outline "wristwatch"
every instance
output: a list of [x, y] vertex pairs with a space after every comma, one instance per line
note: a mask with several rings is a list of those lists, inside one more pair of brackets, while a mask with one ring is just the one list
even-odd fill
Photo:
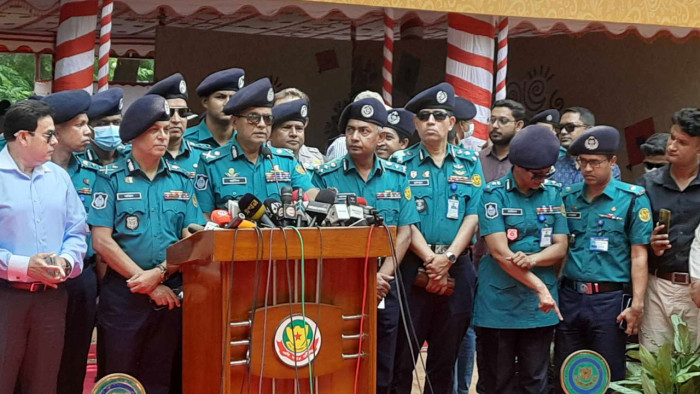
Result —
[[65, 264], [64, 267], [64, 272], [67, 279], [70, 275], [72, 271], [72, 266], [68, 260], [64, 258], [63, 260]]
[[457, 257], [454, 253], [449, 251], [445, 251], [444, 254], [447, 258], [450, 263], [450, 264], [454, 264], [456, 262], [457, 258]]

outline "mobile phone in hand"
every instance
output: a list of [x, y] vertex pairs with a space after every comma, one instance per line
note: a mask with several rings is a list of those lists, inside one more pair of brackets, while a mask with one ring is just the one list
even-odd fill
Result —
[[[625, 310], [630, 307], [631, 307], [632, 299], [632, 295], [630, 294], [623, 294], [622, 297], [621, 308], [620, 312], [624, 311]], [[618, 325], [619, 329], [623, 331], [627, 331], [627, 321], [623, 318]]]
[[661, 224], [665, 226], [664, 230], [661, 230], [665, 233], [670, 233], [671, 219], [671, 211], [667, 209], [660, 209], [659, 212], [659, 224]]

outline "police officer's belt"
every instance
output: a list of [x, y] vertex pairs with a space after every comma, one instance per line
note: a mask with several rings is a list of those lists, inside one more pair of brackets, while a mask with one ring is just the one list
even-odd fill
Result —
[[561, 282], [562, 287], [567, 287], [581, 294], [588, 294], [588, 295], [615, 291], [624, 290], [626, 283], [612, 282], [584, 282], [572, 280], [563, 276]]
[[676, 272], [658, 272], [658, 270], [653, 273], [656, 277], [670, 281], [675, 284], [687, 285], [691, 283], [691, 278], [688, 273]]
[[0, 279], [0, 282], [3, 286], [17, 289], [32, 292], [42, 292], [46, 290], [53, 289], [53, 288], [41, 282], [13, 282], [2, 279]]

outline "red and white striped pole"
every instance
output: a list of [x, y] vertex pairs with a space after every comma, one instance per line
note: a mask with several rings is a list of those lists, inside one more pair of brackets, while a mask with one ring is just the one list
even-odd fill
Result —
[[98, 8], [98, 0], [61, 0], [60, 19], [56, 39], [56, 59], [53, 88], [53, 92], [75, 89], [82, 89], [92, 93], [95, 49], [95, 30]]
[[384, 8], [384, 37], [383, 60], [382, 74], [383, 78], [382, 96], [386, 104], [390, 106], [392, 105], [393, 86], [393, 64], [394, 42], [394, 27], [395, 25], [393, 8]]
[[508, 17], [502, 18], [497, 27], [497, 36], [498, 42], [497, 47], [498, 49], [496, 63], [497, 61], [496, 74], [496, 87], [495, 100], [501, 100], [506, 98], [506, 76], [507, 72], [508, 50]]
[[98, 92], [100, 92], [108, 89], [109, 67], [109, 56], [111, 45], [111, 32], [112, 22], [113, 0], [104, 0], [102, 7], [101, 15], [100, 44], [98, 54]]
[[475, 130], [473, 136], [483, 140], [488, 140], [488, 122], [492, 100], [494, 63], [494, 39], [495, 29], [492, 16], [469, 16], [461, 14], [451, 13], [448, 16], [448, 25], [446, 75], [446, 81], [454, 86], [456, 94], [473, 102], [477, 109], [477, 114], [474, 120]]

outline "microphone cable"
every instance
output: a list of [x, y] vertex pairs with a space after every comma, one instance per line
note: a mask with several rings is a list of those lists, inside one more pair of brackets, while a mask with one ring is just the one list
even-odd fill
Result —
[[372, 235], [375, 225], [370, 226], [368, 237], [365, 256], [363, 276], [363, 287], [362, 304], [360, 322], [360, 333], [358, 341], [358, 355], [356, 363], [354, 384], [353, 393], [357, 394], [360, 365], [362, 358], [362, 348], [364, 333], [365, 307], [366, 309], [367, 298], [368, 282], [367, 275]]
[[[300, 243], [301, 255], [301, 269], [302, 273], [301, 278], [301, 298], [302, 316], [305, 322], [306, 319], [305, 300], [305, 260], [304, 243], [303, 238], [298, 228], [289, 226], [290, 228], [296, 232], [299, 238]], [[310, 394], [313, 394], [313, 376], [312, 374], [311, 363], [308, 363], [309, 374]]]
[[[282, 227], [281, 229], [284, 240], [285, 256], [285, 262], [287, 281], [289, 302], [288, 300], [289, 310], [289, 315], [292, 316], [294, 315], [292, 304], [293, 299], [292, 290], [293, 292], [291, 277], [290, 268], [289, 264], [288, 241], [286, 233], [287, 227]], [[295, 381], [295, 389], [297, 393], [301, 393], [301, 389], [300, 385], [298, 364], [295, 357], [294, 361]], [[296, 353], [296, 344], [295, 342], [294, 349]]]
[[[255, 319], [256, 303], [256, 299], [258, 292], [258, 286], [260, 277], [259, 268], [259, 264], [262, 259], [264, 249], [264, 245], [262, 242], [262, 232], [260, 228], [256, 226], [254, 229], [256, 233], [256, 258], [255, 262], [254, 285], [251, 309], [249, 343], [249, 354], [253, 343], [253, 328]], [[247, 392], [250, 393], [251, 389], [252, 370], [249, 359], [247, 365], [248, 370], [247, 377]], [[243, 389], [243, 382], [242, 380], [241, 391], [241, 394]], [[240, 231], [238, 228], [236, 231]]]
[[[273, 256], [273, 236], [275, 231], [273, 230], [269, 231], [269, 245], [268, 268], [266, 282], [264, 303], [263, 332], [262, 336], [264, 341], [266, 340], [268, 317], [270, 282], [272, 274]], [[266, 346], [263, 345], [261, 355], [261, 364], [259, 380], [259, 388], [258, 393], [262, 394], [262, 389], [265, 354]]]
[[[224, 393], [224, 383], [226, 379], [229, 379], [230, 375], [230, 360], [227, 360], [226, 356], [230, 341], [231, 316], [230, 315], [232, 296], [232, 291], [230, 291], [226, 300], [226, 320], [222, 332], [223, 338], [222, 342], [228, 347], [222, 351], [222, 373], [220, 385], [220, 392]], [[229, 284], [233, 287], [234, 269], [235, 254], [238, 235], [237, 229], [234, 235], [234, 240], [231, 255], [231, 266], [229, 270]], [[243, 387], [241, 385], [241, 392]]]

